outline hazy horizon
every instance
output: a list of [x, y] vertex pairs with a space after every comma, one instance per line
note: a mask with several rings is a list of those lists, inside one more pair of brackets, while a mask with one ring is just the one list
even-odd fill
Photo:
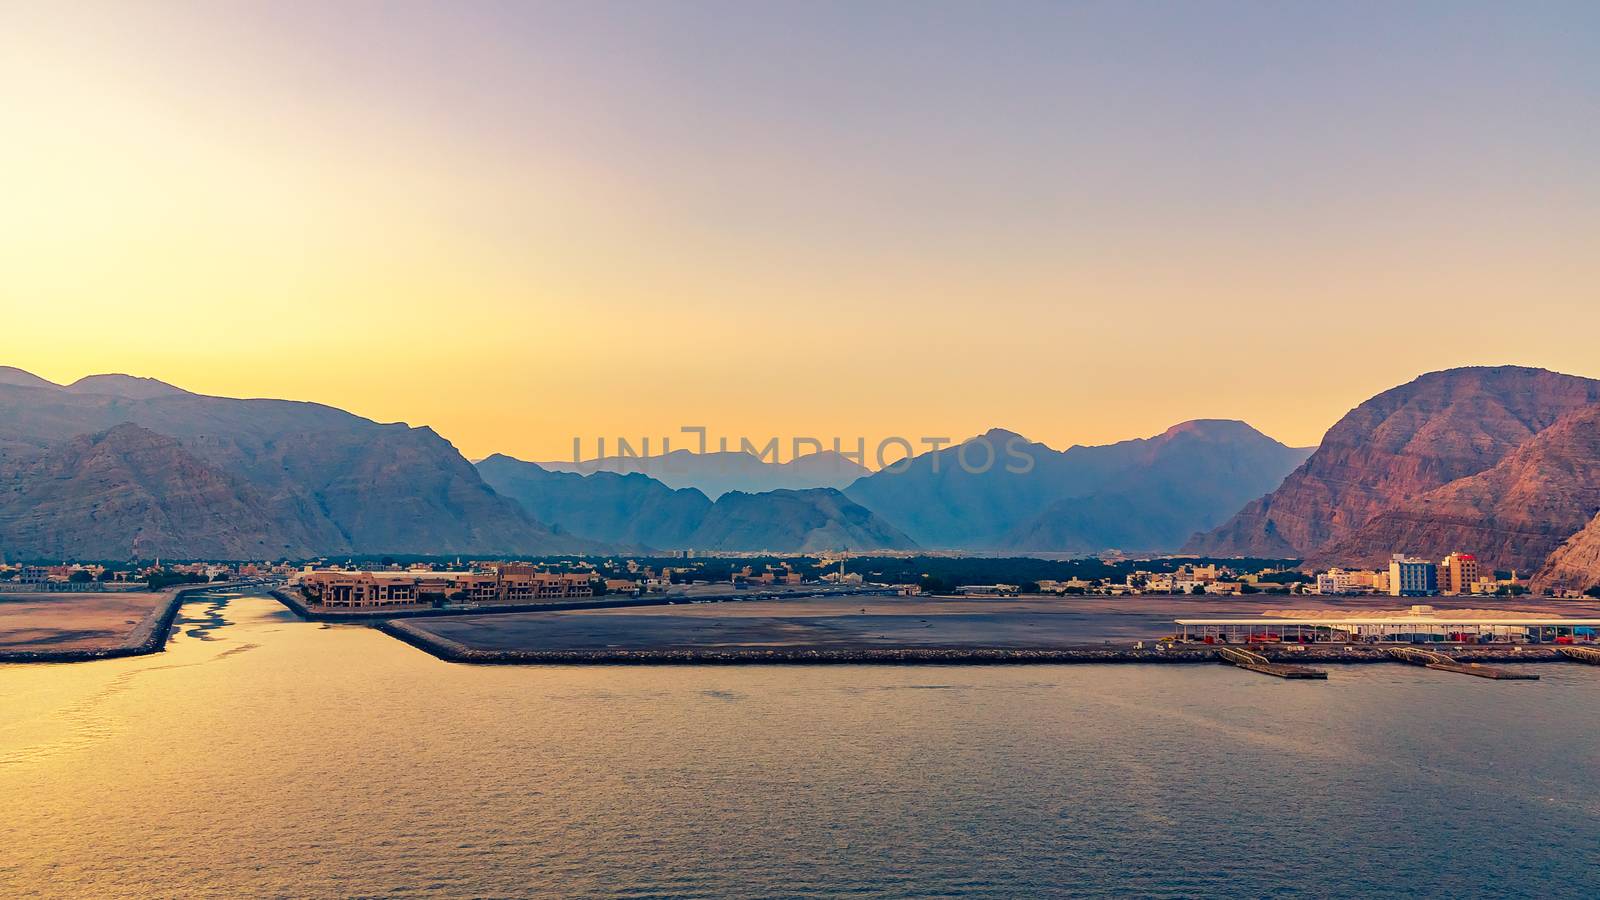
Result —
[[[476, 455], [462, 450], [464, 457], [475, 463], [500, 454], [520, 461], [568, 466], [634, 458], [649, 460], [680, 452], [701, 453], [744, 452], [765, 462], [784, 463], [821, 453], [838, 454], [871, 470], [881, 469], [876, 460], [877, 443], [867, 441], [864, 448], [857, 443], [866, 439], [860, 436], [840, 437], [840, 448], [832, 446], [833, 435], [752, 434], [746, 433], [706, 434], [704, 448], [698, 431], [680, 431], [665, 435], [672, 442], [664, 447], [660, 435], [613, 433], [573, 436], [568, 439], [566, 456], [527, 457], [499, 449]], [[897, 437], [911, 446], [913, 456], [935, 451], [997, 430], [1010, 432], [1057, 452], [1077, 445], [1094, 446], [1088, 441], [1073, 441], [1057, 445], [1000, 422], [974, 432], [931, 436]], [[1283, 445], [1300, 449], [1313, 449], [1321, 440], [1302, 445], [1290, 444], [1242, 420], [1193, 417], [1174, 422], [1151, 433], [1115, 436], [1101, 443], [1107, 444], [1151, 438], [1192, 423], [1209, 421], [1240, 422]], [[184, 385], [153, 379], [171, 387], [202, 396], [244, 400], [260, 399], [318, 403], [358, 414], [336, 402], [309, 401], [304, 398], [282, 397], [212, 395], [190, 390]], [[129, 372], [87, 372], [61, 381], [45, 378], [59, 387], [68, 387], [86, 379], [110, 376], [148, 380], [152, 377]], [[451, 436], [425, 421], [401, 418], [395, 421], [414, 427], [429, 427], [451, 442]], [[795, 437], [820, 442], [822, 446], [806, 445], [800, 453], [793, 453]], [[891, 446], [887, 458], [892, 465], [904, 456]], [[768, 443], [776, 440], [776, 457], [768, 453]], [[578, 440], [579, 457], [573, 459], [573, 437]], [[10, 367], [34, 375], [38, 374], [19, 367]], [[619, 439], [628, 443], [625, 451], [620, 445]], [[10, 366], [0, 361], [0, 371]], [[605, 453], [599, 453], [602, 438]]]

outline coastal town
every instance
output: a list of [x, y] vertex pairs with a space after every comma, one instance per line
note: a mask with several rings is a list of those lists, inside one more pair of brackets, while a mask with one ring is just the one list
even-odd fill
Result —
[[[1517, 572], [1490, 571], [1473, 553], [1453, 552], [1436, 561], [1395, 553], [1386, 567], [1310, 570], [1290, 565], [1252, 567], [1227, 561], [1173, 558], [1116, 561], [1114, 574], [986, 583], [958, 577], [905, 577], [916, 563], [952, 557], [852, 557], [838, 553], [801, 557], [750, 554], [629, 558], [614, 557], [431, 562], [357, 561], [189, 562], [115, 565], [98, 562], [0, 565], [0, 593], [81, 593], [145, 589], [247, 578], [283, 579], [312, 609], [352, 611], [519, 605], [576, 601], [600, 596], [633, 597], [715, 588], [734, 590], [815, 586], [879, 588], [904, 596], [941, 594], [966, 597], [1199, 595], [1234, 597], [1267, 594], [1354, 596], [1516, 598], [1531, 593]], [[1541, 596], [1574, 600], [1586, 595], [1575, 591], [1548, 591]], [[988, 560], [984, 571], [1006, 571], [1005, 560]], [[898, 571], [881, 571], [890, 558], [903, 563]]]

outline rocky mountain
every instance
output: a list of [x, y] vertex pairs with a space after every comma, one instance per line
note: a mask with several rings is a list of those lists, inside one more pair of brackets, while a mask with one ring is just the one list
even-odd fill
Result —
[[780, 490], [752, 493], [729, 491], [713, 502], [697, 489], [673, 489], [643, 474], [549, 472], [537, 464], [497, 454], [477, 463], [485, 481], [498, 492], [521, 503], [529, 513], [571, 534], [613, 544], [659, 550], [694, 548], [704, 550], [771, 550], [789, 552], [841, 549], [909, 549], [915, 545], [896, 529], [834, 489]]
[[1111, 548], [1173, 550], [1202, 523], [1221, 521], [1244, 500], [1271, 489], [1311, 451], [1287, 447], [1239, 421], [1199, 420], [1180, 424], [1155, 437], [1057, 451], [1000, 428], [971, 439], [967, 447], [950, 447], [918, 456], [899, 471], [890, 469], [862, 479], [849, 487], [845, 493], [898, 526], [921, 545], [949, 549], [1086, 552]]
[[307, 555], [313, 551], [312, 535], [299, 528], [273, 528], [264, 499], [248, 485], [193, 456], [172, 439], [129, 423], [98, 434], [82, 435], [25, 460], [8, 460], [0, 469], [0, 529], [8, 552], [19, 557], [120, 559], [180, 556], [233, 559]]
[[1287, 447], [1240, 421], [1200, 420], [1182, 423], [1153, 438], [1119, 444], [1126, 465], [1086, 496], [1058, 500], [1038, 516], [1009, 533], [1002, 544], [1015, 551], [1095, 552], [1110, 549], [1135, 550], [1168, 550], [1178, 547], [1196, 531], [1219, 525], [1233, 510], [1277, 486], [1285, 475], [1309, 457], [1311, 449]]
[[586, 475], [548, 471], [540, 465], [496, 453], [476, 464], [481, 477], [498, 493], [519, 502], [530, 515], [561, 530], [611, 544], [660, 549], [676, 549], [695, 546], [689, 541], [713, 503], [696, 488], [673, 489], [641, 473], [621, 474], [603, 471]]
[[[484, 484], [474, 467], [430, 428], [378, 423], [320, 404], [275, 400], [243, 400], [195, 395], [155, 381], [118, 376], [85, 379], [70, 388], [13, 377], [0, 381], [0, 449], [9, 466], [24, 466], [83, 435], [95, 435], [127, 422], [175, 441], [185, 454], [252, 492], [239, 502], [259, 505], [269, 546], [305, 547], [318, 554], [375, 553], [522, 553], [561, 552], [586, 546], [570, 537], [558, 535]], [[173, 556], [207, 557], [210, 540], [200, 533], [180, 531]], [[105, 529], [133, 534], [140, 523], [132, 516], [124, 520], [108, 519]], [[18, 536], [0, 530], [0, 545], [12, 553]]]
[[1453, 482], [1486, 472], [1562, 417], [1600, 401], [1600, 382], [1537, 369], [1510, 367], [1468, 368], [1430, 373], [1360, 404], [1330, 429], [1316, 452], [1272, 493], [1248, 505], [1224, 525], [1191, 539], [1185, 550], [1202, 554], [1318, 558], [1344, 541], [1356, 541], [1344, 550], [1365, 558], [1376, 552], [1377, 541], [1401, 538], [1397, 519], [1368, 538], [1352, 537], [1369, 522], [1388, 511], [1415, 511], [1424, 496]]
[[1600, 512], [1600, 407], [1600, 403], [1568, 414], [1515, 449], [1490, 468], [1431, 490], [1398, 507], [1382, 512], [1318, 552], [1312, 562], [1379, 565], [1398, 549], [1436, 559], [1454, 550], [1469, 549], [1493, 569], [1518, 569], [1524, 574], [1538, 570], [1553, 551]]
[[801, 490], [826, 487], [842, 488], [870, 472], [866, 467], [831, 450], [801, 456], [784, 463], [769, 463], [750, 452], [730, 451], [699, 453], [687, 450], [676, 450], [665, 454], [643, 457], [608, 457], [580, 462], [539, 462], [546, 471], [591, 474], [596, 472], [635, 473], [647, 475], [674, 489], [697, 489], [713, 500], [730, 491], [753, 493], [782, 489]]
[[759, 493], [727, 492], [713, 504], [687, 544], [694, 549], [741, 551], [769, 550], [791, 552], [815, 552], [846, 549], [856, 551], [913, 549], [916, 545], [905, 534], [831, 487], [806, 490], [778, 490]]
[[1561, 590], [1587, 591], [1600, 584], [1600, 514], [1586, 524], [1584, 528], [1573, 535], [1551, 554], [1530, 582], [1530, 586], [1534, 591]]
[[55, 389], [57, 385], [27, 371], [11, 366], [0, 366], [0, 385], [8, 385]]
[[180, 396], [197, 396], [190, 392], [156, 379], [122, 374], [102, 374], [86, 376], [65, 387], [66, 391], [77, 394], [105, 395], [133, 399]]

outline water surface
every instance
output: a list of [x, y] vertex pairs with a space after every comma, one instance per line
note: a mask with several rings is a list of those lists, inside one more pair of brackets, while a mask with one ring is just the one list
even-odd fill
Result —
[[1600, 736], [1600, 669], [1551, 663], [1538, 683], [1493, 682], [1395, 665], [1334, 667], [1327, 683], [1282, 682], [1221, 666], [815, 667], [477, 667], [447, 664], [367, 628], [301, 623], [265, 597], [188, 604], [166, 654], [72, 665], [0, 665], [0, 896], [939, 896], [1159, 896], [1240, 895], [1591, 896], [1600, 877]]

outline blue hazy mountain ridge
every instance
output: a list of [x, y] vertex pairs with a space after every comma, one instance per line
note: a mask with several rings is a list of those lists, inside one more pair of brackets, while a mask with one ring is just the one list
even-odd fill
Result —
[[[332, 407], [297, 401], [200, 396], [157, 381], [126, 376], [92, 376], [66, 388], [11, 369], [0, 372], [0, 463], [18, 479], [38, 470], [39, 460], [80, 437], [107, 434], [126, 422], [173, 441], [174, 447], [138, 446], [126, 433], [94, 452], [55, 460], [56, 476], [71, 479], [90, 474], [59, 470], [70, 459], [105, 468], [106, 476], [137, 494], [132, 475], [143, 467], [107, 461], [118, 447], [170, 454], [174, 467], [198, 465], [246, 489], [229, 498], [213, 484], [194, 498], [195, 503], [217, 502], [216, 515], [236, 515], [242, 503], [263, 521], [260, 553], [239, 553], [239, 557], [347, 553], [545, 553], [593, 549], [588, 543], [556, 533], [487, 486], [470, 463], [430, 428], [378, 423]], [[54, 533], [73, 533], [71, 516], [86, 533], [121, 529], [128, 541], [121, 554], [97, 544], [95, 556], [110, 558], [153, 553], [156, 543], [138, 541], [142, 521], [125, 505], [99, 508], [87, 494], [77, 499], [58, 492], [50, 496], [51, 508], [66, 518]], [[213, 555], [214, 540], [202, 527], [175, 527], [164, 532], [159, 546], [164, 556], [204, 558]], [[18, 543], [34, 531], [0, 531], [0, 545], [16, 556], [88, 555], [85, 548]], [[202, 508], [185, 515], [180, 521], [197, 523], [216, 520]]]
[[691, 546], [689, 541], [713, 503], [703, 492], [693, 488], [674, 489], [644, 474], [599, 471], [589, 474], [549, 471], [540, 464], [519, 460], [503, 454], [496, 454], [476, 463], [480, 475], [495, 491], [518, 502], [531, 516], [567, 532], [614, 544], [661, 549], [677, 549]]
[[1154, 438], [1119, 445], [1129, 454], [1129, 465], [1089, 496], [1058, 500], [1037, 517], [1014, 530], [1003, 540], [1007, 549], [1091, 553], [1114, 548], [1129, 550], [1170, 550], [1181, 546], [1193, 533], [1221, 523], [1248, 502], [1272, 490], [1313, 452], [1310, 448], [1290, 448], [1237, 421], [1205, 420], [1183, 423]]
[[690, 547], [720, 550], [790, 549], [804, 553], [844, 549], [858, 551], [915, 549], [917, 545], [901, 531], [834, 488], [815, 488], [803, 490], [782, 489], [758, 493], [728, 492], [716, 500], [690, 539]]
[[496, 491], [519, 502], [533, 516], [571, 534], [613, 544], [663, 550], [687, 548], [736, 551], [767, 550], [797, 552], [848, 549], [857, 550], [914, 549], [916, 544], [892, 526], [833, 488], [781, 489], [757, 492], [728, 491], [713, 501], [694, 487], [674, 489], [645, 474], [598, 471], [587, 474], [548, 471], [543, 465], [496, 454], [477, 463], [483, 478]]
[[977, 436], [995, 451], [991, 466], [988, 449], [953, 446], [922, 454], [901, 469], [880, 471], [856, 481], [844, 493], [895, 525], [925, 548], [1083, 553], [1101, 549], [1174, 550], [1204, 522], [1222, 522], [1246, 502], [1274, 488], [1313, 451], [1288, 447], [1240, 421], [1198, 420], [1179, 424], [1156, 436], [1097, 446], [1074, 446], [1060, 452], [1001, 428]]
[[547, 471], [583, 474], [603, 472], [644, 474], [671, 488], [695, 488], [713, 500], [730, 491], [757, 493], [780, 489], [843, 488], [871, 470], [831, 449], [800, 456], [783, 463], [769, 462], [756, 454], [744, 451], [714, 451], [702, 453], [681, 449], [653, 456], [611, 456], [582, 461], [546, 461], [538, 464]]

